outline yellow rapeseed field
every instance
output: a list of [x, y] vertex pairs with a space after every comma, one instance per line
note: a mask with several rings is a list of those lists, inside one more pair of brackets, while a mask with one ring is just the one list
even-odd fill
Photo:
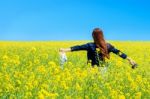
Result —
[[78, 45], [83, 44], [88, 42], [86, 41], [69, 41], [57, 42], [0, 42], [0, 98], [5, 99], [28, 99], [32, 98], [39, 99], [150, 99], [150, 42], [129, 42], [110, 41], [110, 43], [125, 53], [132, 58], [137, 62], [138, 66], [134, 71], [131, 67], [127, 60], [124, 60], [116, 55], [111, 54], [111, 59], [106, 61], [110, 64], [106, 71], [104, 71], [104, 67], [100, 68], [94, 67], [96, 68], [91, 68], [90, 64], [87, 65], [86, 52], [82, 51], [78, 52], [71, 52], [67, 53], [68, 61], [64, 65], [63, 70], [60, 66], [58, 48], [66, 48], [74, 45]]

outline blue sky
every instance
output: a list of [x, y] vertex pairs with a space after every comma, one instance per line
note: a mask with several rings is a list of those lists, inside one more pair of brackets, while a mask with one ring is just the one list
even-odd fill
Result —
[[92, 40], [91, 33], [94, 27], [100, 27], [104, 32], [105, 38], [108, 40], [150, 40], [150, 5], [149, 7], [150, 1], [148, 0], [0, 0], [0, 40], [38, 40], [36, 41], [43, 40]]

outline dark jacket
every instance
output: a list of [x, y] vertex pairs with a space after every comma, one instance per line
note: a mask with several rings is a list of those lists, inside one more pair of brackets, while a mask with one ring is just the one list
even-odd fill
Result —
[[[95, 65], [99, 66], [100, 65], [100, 61], [104, 61], [102, 57], [102, 53], [99, 53], [101, 52], [96, 50], [99, 48], [97, 48], [95, 43], [86, 43], [88, 44], [73, 46], [71, 47], [71, 51], [78, 51], [83, 50], [87, 51], [87, 57], [88, 61], [91, 60], [92, 67], [93, 66]], [[112, 52], [115, 53], [115, 54], [120, 56], [121, 58], [126, 59], [127, 57], [127, 55], [122, 52], [121, 51], [117, 49], [109, 43], [107, 43], [108, 53]]]

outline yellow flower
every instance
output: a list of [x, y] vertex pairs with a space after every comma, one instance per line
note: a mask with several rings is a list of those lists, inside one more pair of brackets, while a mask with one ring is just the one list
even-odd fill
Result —
[[135, 82], [131, 82], [131, 88], [134, 90], [138, 87], [136, 83]]
[[4, 63], [2, 66], [4, 67], [2, 68], [6, 68], [7, 64], [8, 63]]
[[41, 93], [38, 94], [38, 99], [45, 99], [45, 96]]
[[14, 91], [15, 89], [13, 85], [9, 83], [8, 85], [7, 83], [7, 89], [11, 91]]
[[130, 93], [126, 93], [126, 96], [129, 97], [130, 95]]
[[54, 68], [54, 74], [55, 74], [59, 73], [59, 69], [57, 68], [58, 67]]
[[8, 60], [10, 58], [6, 55], [4, 55], [3, 58], [3, 60]]
[[19, 85], [21, 85], [21, 81], [19, 80], [18, 80], [15, 82]]
[[47, 90], [43, 89], [40, 91], [44, 94], [42, 95], [49, 96], [49, 92]]
[[128, 80], [132, 82], [133, 81], [131, 77], [130, 73], [127, 72], [126, 75], [128, 79]]
[[19, 60], [20, 59], [19, 55], [14, 55], [15, 60]]
[[68, 89], [68, 87], [65, 81], [62, 81], [61, 83], [61, 87], [66, 90]]
[[36, 52], [37, 49], [34, 47], [32, 47], [31, 50], [31, 52]]
[[141, 92], [137, 92], [135, 95], [135, 99], [141, 99], [142, 92], [141, 94]]
[[7, 74], [6, 73], [5, 78], [8, 82], [10, 79], [10, 78], [9, 74]]
[[31, 97], [32, 95], [32, 93], [31, 92], [27, 92], [25, 97]]
[[126, 99], [124, 95], [119, 95], [119, 99]]
[[51, 61], [50, 61], [49, 60], [48, 65], [53, 65], [51, 66], [56, 65], [55, 62]]
[[72, 97], [70, 96], [65, 95], [65, 99], [72, 99]]
[[117, 98], [118, 92], [115, 90], [111, 90], [111, 94], [110, 92], [111, 97], [116, 98]]
[[82, 90], [81, 86], [77, 83], [76, 84], [76, 90], [81, 91]]
[[46, 70], [44, 66], [42, 66], [44, 65], [40, 66], [37, 68], [38, 72], [42, 73], [43, 75], [46, 71]]
[[[34, 62], [34, 64], [39, 64], [40, 62], [40, 60], [39, 59], [35, 59]], [[28, 63], [31, 65], [29, 66], [32, 66], [32, 62]]]
[[14, 64], [17, 65], [21, 64], [20, 63], [20, 61], [18, 60], [14, 60]]
[[53, 98], [54, 99], [59, 96], [58, 93], [49, 93], [49, 97]]
[[32, 82], [29, 82], [27, 83], [25, 88], [28, 90], [30, 89], [30, 91], [33, 87], [33, 86]]
[[48, 84], [43, 84], [42, 83], [41, 88], [48, 89]]
[[104, 93], [103, 92], [103, 91], [99, 89], [98, 92], [100, 94]]
[[137, 75], [136, 80], [139, 84], [140, 83], [142, 82], [142, 77], [139, 75]]
[[49, 63], [48, 61], [48, 65], [51, 67], [49, 68], [56, 68], [56, 66], [55, 62], [51, 61]]

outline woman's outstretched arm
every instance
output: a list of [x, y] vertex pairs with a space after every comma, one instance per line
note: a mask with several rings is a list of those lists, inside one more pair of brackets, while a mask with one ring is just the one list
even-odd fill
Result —
[[88, 44], [82, 44], [84, 45], [79, 45], [73, 46], [69, 48], [60, 48], [59, 51], [62, 52], [69, 52], [74, 51], [87, 50], [88, 48]]
[[124, 53], [117, 49], [113, 46], [110, 44], [109, 45], [109, 51], [114, 53], [124, 59], [127, 59], [132, 66], [133, 69], [137, 67], [137, 65], [135, 61], [129, 57]]

